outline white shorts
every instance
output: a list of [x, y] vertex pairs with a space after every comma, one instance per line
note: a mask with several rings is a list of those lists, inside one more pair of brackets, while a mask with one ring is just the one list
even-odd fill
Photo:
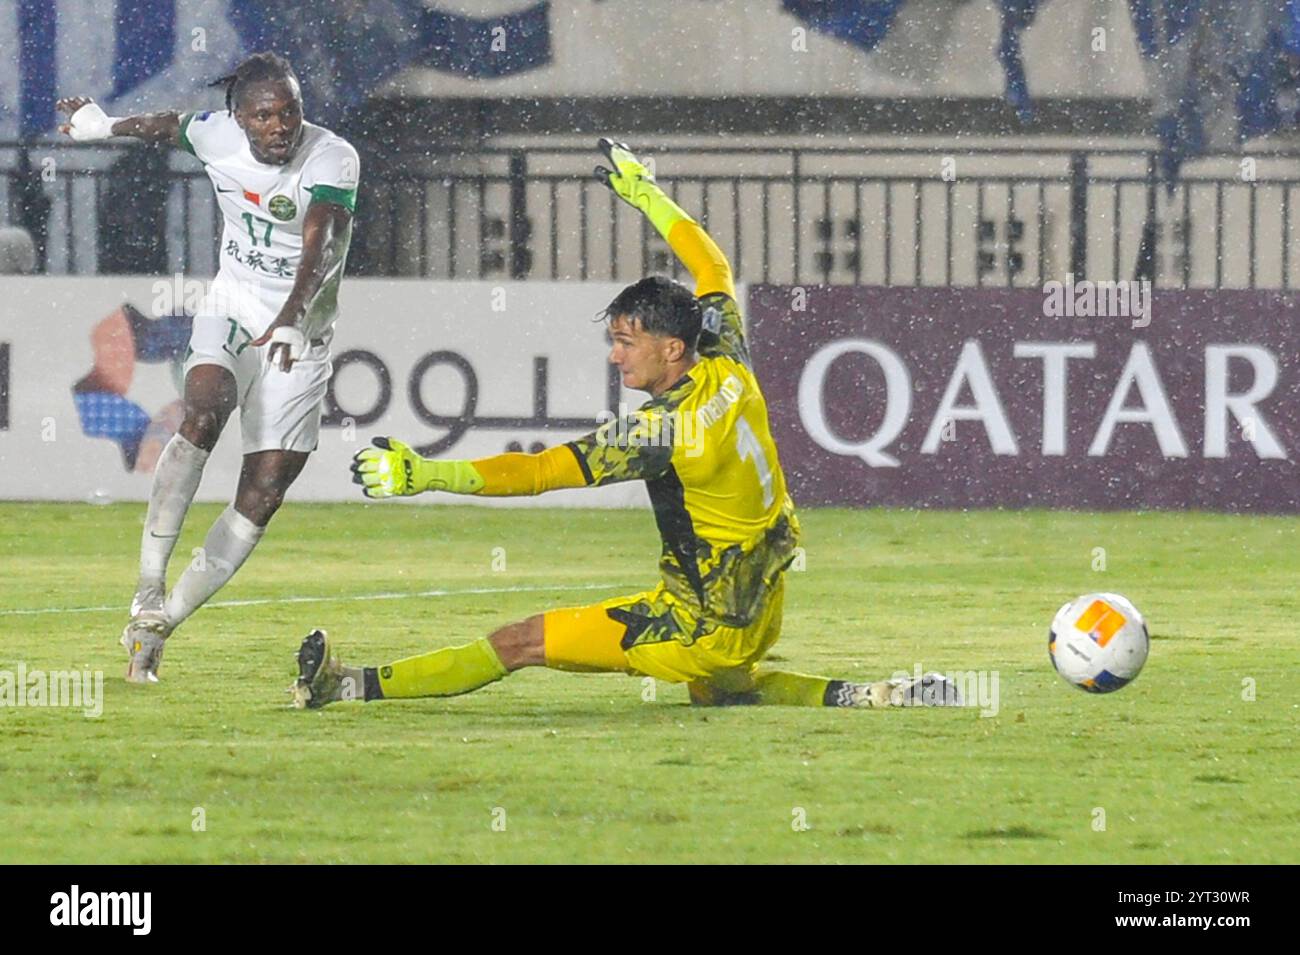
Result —
[[287, 373], [270, 364], [268, 358], [269, 344], [255, 348], [247, 345], [256, 336], [234, 318], [199, 314], [193, 321], [189, 352], [184, 367], [186, 376], [194, 366], [205, 364], [217, 365], [230, 371], [236, 381], [244, 455], [267, 450], [315, 451], [317, 445], [323, 404], [332, 370], [329, 343], [316, 339]]

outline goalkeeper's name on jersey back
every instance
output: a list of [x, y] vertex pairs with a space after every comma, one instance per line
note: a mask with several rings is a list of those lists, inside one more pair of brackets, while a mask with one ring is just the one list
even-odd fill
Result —
[[681, 447], [686, 457], [699, 457], [705, 451], [705, 439], [708, 428], [723, 420], [729, 408], [742, 398], [745, 385], [736, 375], [728, 375], [713, 398], [693, 409], [676, 408], [662, 415], [640, 416], [625, 403], [620, 403], [617, 414], [603, 410], [597, 417], [598, 429], [594, 439], [601, 445], [609, 444], [621, 447]]

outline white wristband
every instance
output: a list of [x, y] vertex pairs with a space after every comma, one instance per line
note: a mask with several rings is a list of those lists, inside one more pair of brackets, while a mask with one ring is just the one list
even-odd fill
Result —
[[112, 126], [122, 118], [108, 116], [96, 103], [87, 103], [72, 114], [68, 121], [69, 134], [72, 139], [79, 142], [87, 142], [104, 140], [113, 137]]
[[304, 334], [298, 328], [291, 326], [280, 326], [273, 330], [270, 341], [270, 345], [283, 344], [288, 345], [290, 361], [296, 361], [300, 359], [306, 347], [306, 340]]

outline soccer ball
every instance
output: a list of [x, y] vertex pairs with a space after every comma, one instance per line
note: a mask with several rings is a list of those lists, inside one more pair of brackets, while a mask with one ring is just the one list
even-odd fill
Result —
[[1055, 670], [1070, 684], [1092, 693], [1108, 693], [1119, 689], [1135, 679], [1148, 657], [1149, 635], [1143, 616], [1126, 597], [1111, 593], [1091, 593], [1066, 603], [1055, 615], [1049, 631], [1049, 653]]

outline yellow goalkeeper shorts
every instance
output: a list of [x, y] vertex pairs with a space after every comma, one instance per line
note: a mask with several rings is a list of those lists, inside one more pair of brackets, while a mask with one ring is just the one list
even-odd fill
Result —
[[584, 672], [624, 672], [644, 675], [671, 682], [704, 682], [731, 692], [747, 692], [752, 686], [751, 672], [779, 637], [781, 629], [784, 587], [784, 576], [778, 578], [756, 620], [744, 628], [726, 627], [704, 628], [662, 585], [652, 591], [616, 598], [586, 607], [558, 609], [543, 614], [546, 665], [555, 669]]

